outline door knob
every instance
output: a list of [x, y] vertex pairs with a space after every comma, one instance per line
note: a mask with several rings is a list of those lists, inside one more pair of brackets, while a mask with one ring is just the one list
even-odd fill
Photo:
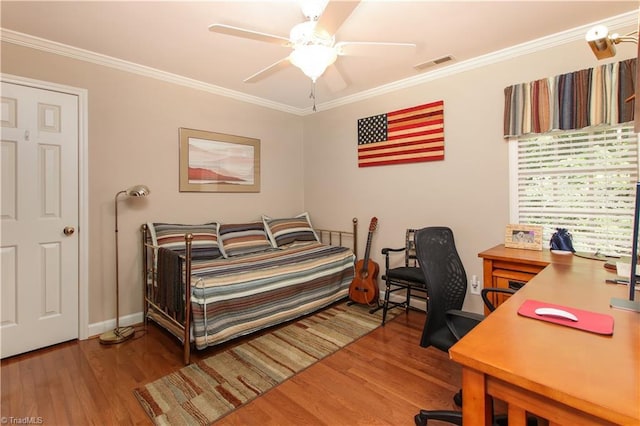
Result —
[[63, 233], [68, 236], [72, 235], [75, 231], [75, 228], [71, 226], [68, 226], [64, 228]]

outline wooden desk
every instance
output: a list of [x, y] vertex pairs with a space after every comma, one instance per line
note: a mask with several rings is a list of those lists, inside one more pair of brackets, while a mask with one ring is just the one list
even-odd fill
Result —
[[[509, 425], [524, 425], [527, 411], [549, 420], [551, 425], [604, 425], [609, 424], [640, 425], [640, 315], [633, 312], [611, 309], [608, 304], [612, 296], [624, 298], [628, 296], [626, 286], [604, 284], [605, 279], [614, 275], [605, 269], [602, 262], [568, 256], [568, 259], [552, 261], [525, 286], [449, 350], [451, 358], [463, 366], [463, 419], [465, 426], [484, 424], [488, 425], [491, 413], [491, 396], [508, 403]], [[608, 314], [614, 317], [614, 336], [603, 336], [550, 323], [519, 316], [516, 311], [527, 298]], [[514, 259], [523, 250], [514, 250]]]
[[[485, 287], [504, 288], [511, 288], [517, 290], [525, 284], [551, 263], [568, 264], [584, 264], [592, 261], [577, 256], [556, 254], [552, 253], [547, 248], [542, 251], [505, 248], [502, 244], [477, 254], [483, 261], [483, 281]], [[498, 306], [510, 296], [499, 294], [490, 294], [493, 305]], [[489, 310], [485, 306], [485, 315], [489, 315]]]

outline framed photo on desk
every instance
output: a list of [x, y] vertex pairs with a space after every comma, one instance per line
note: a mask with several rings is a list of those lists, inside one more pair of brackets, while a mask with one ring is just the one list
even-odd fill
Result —
[[505, 247], [534, 250], [542, 250], [542, 239], [543, 227], [538, 225], [509, 224], [506, 228], [505, 235]]

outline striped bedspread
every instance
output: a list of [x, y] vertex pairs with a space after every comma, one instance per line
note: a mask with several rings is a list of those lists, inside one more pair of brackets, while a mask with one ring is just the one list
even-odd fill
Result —
[[347, 296], [349, 286], [354, 276], [354, 255], [348, 248], [312, 243], [303, 246], [211, 261], [194, 261], [192, 268], [192, 292], [193, 336], [196, 348], [200, 349], [286, 321], [317, 310]]

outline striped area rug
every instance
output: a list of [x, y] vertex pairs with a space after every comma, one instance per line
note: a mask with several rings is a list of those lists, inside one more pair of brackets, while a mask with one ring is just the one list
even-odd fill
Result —
[[[250, 340], [186, 367], [135, 390], [135, 394], [145, 410], [156, 425], [208, 425], [301, 371], [378, 327], [381, 322], [381, 310], [373, 314], [368, 313], [369, 308], [361, 305], [348, 305], [342, 302]], [[392, 318], [396, 312], [390, 311], [387, 315]]]

